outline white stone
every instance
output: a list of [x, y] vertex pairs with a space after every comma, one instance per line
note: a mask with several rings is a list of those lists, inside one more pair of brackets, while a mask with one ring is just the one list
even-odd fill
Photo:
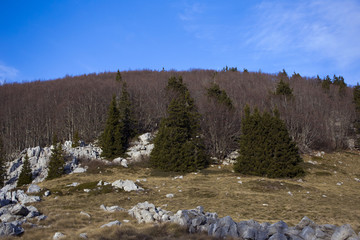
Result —
[[56, 232], [53, 237], [54, 240], [59, 239], [65, 238], [67, 236], [65, 235], [64, 234], [60, 232]]
[[87, 169], [82, 167], [78, 167], [74, 169], [73, 172], [74, 173], [84, 173], [88, 170]]
[[80, 238], [84, 239], [88, 239], [87, 233], [80, 233], [79, 236]]
[[81, 215], [85, 216], [89, 218], [91, 218], [91, 215], [83, 211], [81, 211], [80, 214]]
[[174, 194], [166, 194], [166, 197], [169, 198], [173, 198], [174, 196]]
[[84, 189], [84, 193], [85, 192], [87, 193], [91, 191], [91, 189]]
[[74, 182], [65, 186], [71, 187], [75, 187], [79, 185], [79, 183], [78, 182]]
[[46, 192], [45, 190], [44, 196], [46, 197], [51, 195], [51, 193], [48, 189]]

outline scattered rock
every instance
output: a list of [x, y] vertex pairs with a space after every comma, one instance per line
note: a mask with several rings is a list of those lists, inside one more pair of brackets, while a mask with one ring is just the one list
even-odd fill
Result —
[[79, 236], [80, 238], [84, 239], [88, 239], [87, 233], [80, 233]]
[[169, 198], [173, 198], [174, 196], [174, 194], [166, 194], [166, 197]]
[[67, 236], [65, 235], [64, 234], [60, 232], [56, 232], [53, 237], [54, 240], [59, 239], [65, 238]]
[[88, 170], [87, 169], [82, 167], [78, 167], [76, 168], [71, 172], [74, 173], [84, 173]]
[[105, 211], [112, 212], [121, 211], [125, 211], [127, 210], [116, 205], [114, 206], [107, 207], [104, 205], [102, 205], [99, 207]]
[[106, 227], [110, 227], [114, 226], [121, 225], [121, 222], [117, 220], [116, 220], [112, 222], [110, 222], [101, 226], [100, 228]]
[[176, 176], [172, 179], [174, 180], [179, 179], [183, 179], [183, 178], [182, 174], [181, 176]]
[[81, 211], [80, 214], [81, 215], [85, 216], [89, 218], [91, 218], [91, 215], [83, 211]]
[[85, 192], [87, 193], [91, 191], [91, 189], [84, 189], [84, 193]]
[[79, 185], [81, 183], [75, 182], [72, 183], [65, 186], [70, 187], [75, 187]]
[[51, 195], [51, 193], [48, 189], [46, 192], [45, 190], [44, 196], [47, 197]]

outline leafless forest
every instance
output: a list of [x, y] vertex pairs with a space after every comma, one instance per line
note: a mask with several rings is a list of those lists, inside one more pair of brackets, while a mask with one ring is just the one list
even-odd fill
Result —
[[[241, 119], [245, 105], [256, 106], [261, 110], [279, 109], [281, 118], [285, 121], [292, 136], [296, 141], [301, 152], [307, 152], [315, 149], [330, 150], [347, 148], [349, 139], [354, 138], [355, 133], [352, 126], [355, 119], [355, 109], [353, 98], [352, 88], [346, 88], [340, 92], [338, 86], [332, 84], [329, 90], [323, 89], [321, 83], [316, 79], [302, 77], [295, 74], [288, 80], [293, 91], [294, 97], [289, 99], [283, 96], [278, 96], [273, 94], [281, 74], [267, 74], [259, 72], [242, 72], [234, 71], [218, 72], [210, 70], [195, 70], [183, 72], [171, 71], [145, 71], [135, 71], [121, 72], [123, 80], [127, 81], [129, 91], [138, 125], [138, 133], [156, 130], [161, 118], [165, 116], [168, 100], [165, 88], [169, 77], [181, 75], [195, 100], [198, 110], [202, 114], [201, 125], [203, 136], [209, 153], [214, 156], [222, 157], [237, 148], [237, 139], [240, 133]], [[121, 85], [115, 81], [116, 73], [107, 73], [85, 75], [73, 77], [69, 76], [64, 78], [50, 81], [40, 81], [18, 84], [19, 83], [0, 85], [0, 133], [3, 137], [6, 153], [19, 151], [26, 147], [38, 145], [42, 146], [49, 145], [54, 133], [62, 140], [71, 139], [75, 131], [79, 132], [81, 138], [87, 142], [94, 141], [100, 134], [103, 129], [107, 114], [107, 108], [113, 94], [119, 94]], [[234, 109], [229, 109], [206, 96], [206, 89], [214, 82], [218, 83], [227, 93], [233, 102]]]

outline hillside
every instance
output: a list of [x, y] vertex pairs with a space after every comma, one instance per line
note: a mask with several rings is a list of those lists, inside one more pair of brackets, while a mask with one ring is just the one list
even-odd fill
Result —
[[[181, 75], [195, 101], [198, 111], [202, 114], [201, 123], [202, 132], [207, 151], [213, 156], [221, 158], [237, 148], [241, 119], [245, 105], [256, 106], [261, 110], [267, 110], [278, 108], [281, 117], [286, 123], [292, 137], [296, 141], [301, 152], [308, 152], [315, 149], [328, 150], [342, 149], [352, 147], [355, 134], [352, 125], [355, 119], [355, 107], [353, 101], [352, 88], [331, 84], [327, 88], [320, 79], [301, 77], [298, 73], [288, 77], [282, 73], [276, 74], [269, 74], [258, 72], [223, 71], [219, 72], [211, 70], [194, 70], [185, 72], [167, 71], [134, 71], [122, 72], [122, 77], [127, 83], [140, 133], [157, 130], [160, 120], [166, 113], [168, 99], [165, 87], [169, 77]], [[64, 78], [50, 81], [40, 81], [18, 84], [19, 83], [0, 85], [0, 132], [4, 140], [5, 149], [8, 154], [20, 151], [26, 147], [50, 145], [53, 134], [58, 135], [61, 140], [70, 140], [77, 130], [81, 138], [88, 142], [93, 141], [98, 138], [104, 127], [107, 108], [113, 94], [119, 94], [121, 86], [115, 81], [115, 73], [108, 72], [99, 74], [91, 74], [73, 77], [69, 76]], [[215, 81], [229, 96], [233, 103], [234, 109], [229, 111], [206, 95], [206, 91]], [[287, 82], [293, 90], [293, 98], [289, 99], [274, 94], [277, 85], [281, 78]]]
[[[337, 225], [350, 224], [357, 234], [360, 230], [359, 211], [360, 200], [358, 195], [360, 184], [359, 166], [360, 156], [359, 152], [350, 151], [316, 156], [304, 155], [305, 162], [304, 166], [307, 172], [306, 178], [290, 180], [268, 179], [244, 176], [233, 173], [231, 166], [215, 165], [198, 173], [185, 175], [181, 177], [175, 173], [164, 173], [147, 168], [146, 163], [132, 165], [128, 169], [121, 166], [108, 166], [100, 164], [90, 164], [87, 173], [71, 174], [52, 181], [44, 181], [38, 185], [43, 189], [39, 194], [43, 200], [32, 204], [48, 218], [39, 222], [34, 219], [23, 225], [25, 232], [21, 239], [51, 239], [55, 232], [61, 232], [66, 235], [66, 239], [79, 239], [79, 233], [87, 233], [88, 239], [135, 239], [141, 236], [145, 239], [160, 239], [170, 234], [175, 239], [188, 239], [186, 231], [174, 226], [164, 227], [156, 227], [152, 225], [140, 224], [125, 211], [139, 203], [147, 201], [174, 213], [181, 209], [192, 209], [200, 205], [207, 211], [217, 213], [219, 217], [230, 215], [235, 222], [252, 219], [261, 223], [266, 222], [274, 223], [282, 220], [290, 226], [295, 226], [305, 215], [318, 224], [333, 224]], [[131, 179], [146, 190], [128, 192], [115, 190], [106, 186], [100, 187], [96, 185], [99, 181], [111, 183], [119, 179]], [[101, 209], [99, 205], [112, 206], [118, 205], [124, 211], [109, 212]], [[99, 228], [104, 224], [117, 220], [121, 221], [121, 227]], [[47, 197], [42, 195], [46, 190], [50, 190], [51, 195]], [[200, 235], [194, 235], [191, 239], [199, 239]], [[80, 184], [77, 186], [68, 186], [75, 182]], [[166, 197], [167, 194], [174, 194], [172, 198]], [[86, 193], [84, 189], [91, 189]]]

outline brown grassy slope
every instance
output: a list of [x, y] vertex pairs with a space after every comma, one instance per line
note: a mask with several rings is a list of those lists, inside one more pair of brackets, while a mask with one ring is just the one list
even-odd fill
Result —
[[[120, 229], [124, 228], [128, 232], [134, 231], [134, 227], [143, 229], [141, 233], [152, 232], [144, 225], [139, 225], [126, 212], [108, 213], [98, 208], [102, 204], [108, 206], [117, 205], [128, 209], [140, 202], [148, 201], [167, 210], [175, 212], [180, 209], [192, 209], [199, 205], [204, 206], [205, 211], [217, 212], [220, 217], [229, 215], [236, 221], [254, 219], [260, 222], [268, 221], [272, 223], [282, 220], [291, 225], [297, 224], [303, 216], [307, 216], [318, 224], [334, 224], [341, 225], [347, 223], [351, 224], [356, 233], [360, 231], [360, 199], [359, 195], [360, 185], [354, 178], [360, 178], [360, 152], [343, 152], [341, 153], [326, 154], [324, 158], [304, 156], [305, 162], [316, 161], [316, 165], [308, 163], [304, 164], [308, 174], [302, 179], [286, 180], [244, 176], [233, 173], [231, 167], [213, 166], [197, 174], [188, 174], [182, 179], [173, 179], [177, 174], [173, 174], [157, 172], [147, 168], [135, 167], [127, 169], [114, 167], [97, 169], [102, 173], [69, 175], [58, 179], [41, 183], [40, 186], [51, 190], [53, 195], [34, 205], [46, 215], [48, 219], [37, 224], [45, 226], [44, 228], [35, 228], [27, 227], [22, 239], [50, 239], [56, 231], [66, 233], [68, 239], [78, 239], [80, 233], [87, 232], [91, 239], [100, 239], [100, 236], [115, 236], [118, 228], [100, 229], [101, 225], [111, 221], [129, 219], [130, 223], [123, 223]], [[112, 191], [108, 189], [94, 190], [86, 194], [81, 188], [93, 188], [95, 182], [100, 180], [112, 182], [118, 179], [126, 179], [135, 180], [144, 178], [148, 180], [140, 184], [145, 188], [145, 192], [136, 192]], [[73, 182], [86, 183], [78, 188], [64, 186]], [[91, 218], [80, 215], [80, 210], [89, 213]], [[171, 199], [164, 196], [170, 192], [176, 195]]]

